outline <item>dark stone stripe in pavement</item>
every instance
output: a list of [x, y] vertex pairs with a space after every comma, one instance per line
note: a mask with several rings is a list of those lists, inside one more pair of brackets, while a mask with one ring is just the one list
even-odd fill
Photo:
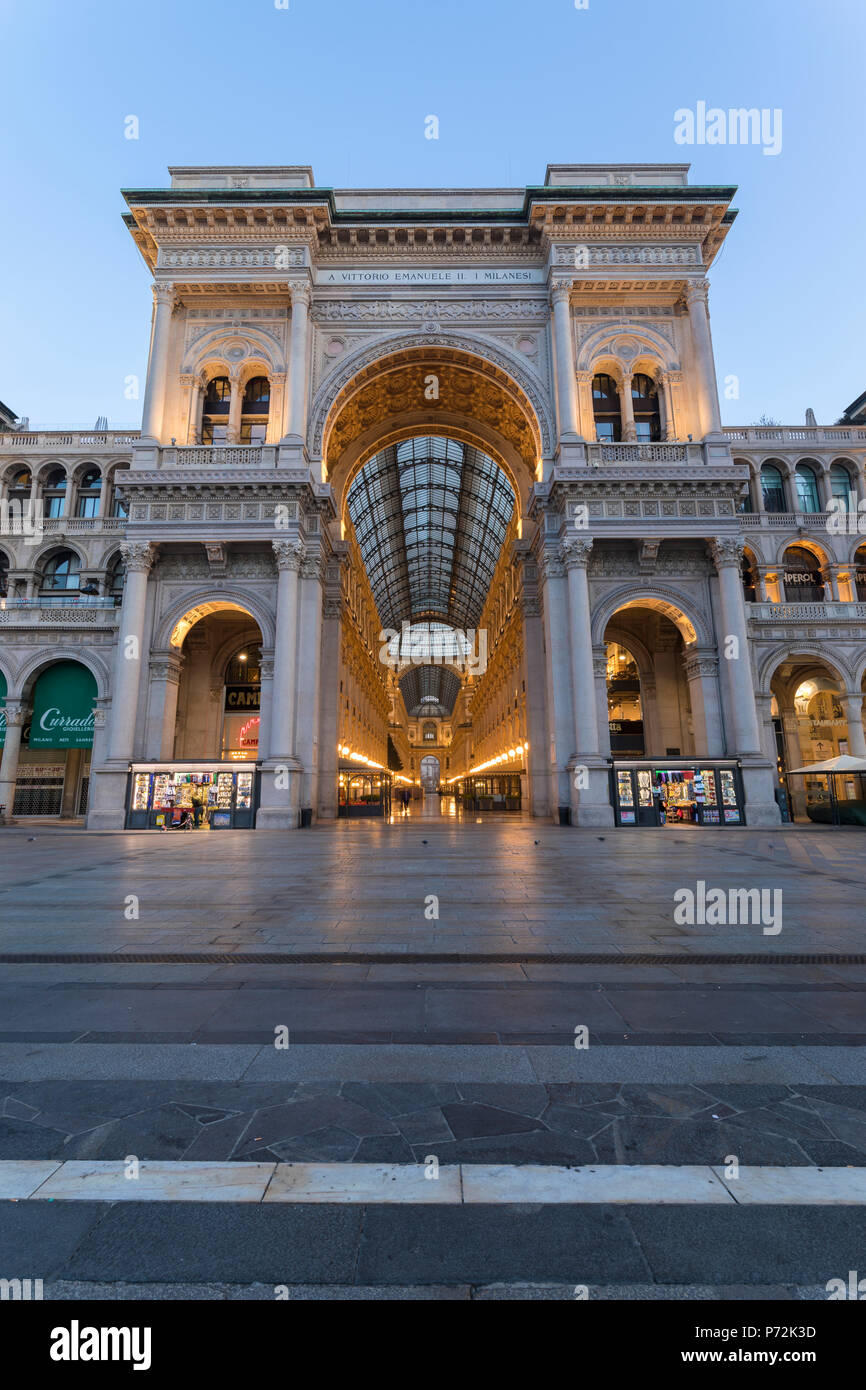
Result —
[[381, 1206], [250, 1207], [240, 1204], [64, 1204], [6, 1203], [0, 1211], [0, 1241], [5, 1267], [22, 1277], [93, 1282], [231, 1283], [416, 1286], [533, 1282], [537, 1283], [659, 1285], [821, 1285], [858, 1267], [866, 1239], [866, 1212], [862, 1208], [790, 1207], [481, 1206], [477, 1207]]
[[500, 964], [521, 963], [541, 965], [556, 964], [646, 966], [731, 965], [866, 965], [866, 953], [788, 953], [774, 952], [750, 953], [630, 953], [526, 952], [518, 949], [512, 952], [433, 952], [421, 953], [390, 951], [258, 952], [137, 953], [125, 952], [57, 953], [14, 952], [0, 953], [0, 964], [170, 964], [245, 965], [378, 964], [410, 965], [425, 964]]
[[[290, 1042], [295, 1045], [415, 1045], [431, 1047], [460, 1046], [550, 1046], [574, 1047], [574, 1034], [555, 1031], [506, 1033], [456, 1031], [374, 1032], [352, 1030], [317, 1032], [290, 1029]], [[592, 1046], [658, 1047], [663, 1046], [716, 1047], [765, 1047], [794, 1046], [849, 1047], [866, 1045], [866, 1033], [799, 1032], [795, 1033], [693, 1033], [680, 1031], [656, 1032], [588, 1033], [588, 1043]], [[272, 1046], [274, 1036], [268, 1031], [239, 1029], [210, 1032], [150, 1032], [90, 1031], [81, 1033], [17, 1031], [0, 1032], [0, 1043], [51, 1043], [167, 1045], [172, 1044]]]

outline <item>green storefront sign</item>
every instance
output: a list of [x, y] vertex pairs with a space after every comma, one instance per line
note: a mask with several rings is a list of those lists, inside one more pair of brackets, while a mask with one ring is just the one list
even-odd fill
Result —
[[5, 746], [6, 726], [6, 719], [5, 704], [7, 693], [7, 682], [4, 675], [0, 672], [0, 747]]
[[96, 683], [90, 672], [76, 662], [61, 662], [47, 669], [39, 678], [35, 687], [29, 742], [30, 748], [63, 749], [88, 749], [92, 747], [94, 723], [94, 706], [97, 695]]

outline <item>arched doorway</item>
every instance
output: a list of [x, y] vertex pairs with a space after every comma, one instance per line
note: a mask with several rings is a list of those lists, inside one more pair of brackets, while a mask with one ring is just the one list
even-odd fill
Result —
[[98, 688], [93, 672], [74, 659], [62, 659], [44, 666], [24, 688], [23, 702], [27, 710], [22, 727], [12, 808], [12, 818], [47, 817], [76, 819], [84, 816], [87, 810], [91, 759]]
[[[341, 603], [340, 657], [332, 687], [337, 698], [334, 778], [350, 774], [352, 760], [387, 765], [403, 798], [409, 785], [457, 793], [462, 778], [503, 758], [524, 785], [525, 804], [536, 801], [538, 814], [548, 813], [547, 767], [539, 768], [537, 796], [531, 790], [528, 682], [544, 680], [543, 670], [527, 667], [521, 594], [523, 560], [515, 564], [512, 547], [524, 534], [533, 483], [540, 473], [542, 451], [550, 442], [525, 390], [501, 367], [461, 347], [403, 347], [361, 366], [330, 399], [313, 430], [323, 443], [323, 474], [333, 487], [340, 515], [340, 534], [348, 553]], [[492, 642], [498, 642], [499, 680], [491, 680]], [[542, 722], [537, 728], [539, 755], [546, 741]]]
[[437, 792], [441, 778], [441, 769], [439, 759], [434, 755], [426, 755], [421, 759], [420, 770], [420, 777], [422, 789], [428, 794]]

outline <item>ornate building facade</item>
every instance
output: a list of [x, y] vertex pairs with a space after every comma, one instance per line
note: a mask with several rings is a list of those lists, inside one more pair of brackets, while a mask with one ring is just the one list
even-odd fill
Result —
[[680, 814], [698, 824], [778, 825], [780, 772], [842, 752], [866, 757], [862, 712], [866, 656], [866, 537], [858, 505], [866, 496], [866, 427], [723, 427], [709, 321], [707, 274], [734, 221], [733, 188], [690, 186], [687, 166], [550, 166], [544, 185], [520, 190], [323, 190], [307, 168], [172, 169], [170, 189], [126, 192], [126, 224], [153, 279], [154, 308], [141, 432], [49, 433], [0, 428], [0, 705], [5, 713], [0, 785], [2, 815], [85, 816], [89, 828], [165, 827], [204, 785], [213, 826], [297, 827], [300, 814], [330, 820], [349, 804], [381, 804], [381, 784], [451, 788], [482, 809], [515, 808], [584, 826], [651, 824]]

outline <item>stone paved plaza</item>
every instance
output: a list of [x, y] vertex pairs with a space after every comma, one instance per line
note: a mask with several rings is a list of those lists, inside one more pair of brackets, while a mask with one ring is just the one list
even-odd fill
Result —
[[[433, 817], [396, 824], [346, 824], [299, 833], [88, 834], [39, 826], [5, 830], [0, 922], [0, 1189], [34, 1164], [72, 1164], [61, 1201], [4, 1202], [0, 1222], [7, 1252], [36, 1251], [50, 1298], [272, 1298], [269, 1281], [288, 1281], [296, 1297], [561, 1298], [571, 1282], [590, 1284], [593, 1298], [824, 1298], [826, 1280], [857, 1264], [866, 1227], [854, 1187], [866, 1166], [866, 957], [858, 831], [580, 831], [533, 825], [529, 820], [458, 824]], [[497, 1171], [499, 1184], [618, 1172], [622, 1186], [606, 1206], [561, 1197], [553, 1208], [499, 1195], [490, 1207], [431, 1208], [432, 1199], [371, 1202], [363, 1184], [372, 1164], [416, 1175], [433, 1156], [446, 1173]], [[322, 1165], [357, 1197], [316, 1197], [313, 1206], [250, 1205], [220, 1196], [221, 1169], [265, 1164]], [[702, 880], [709, 888], [782, 890], [782, 931], [768, 936], [758, 923], [676, 925], [673, 894]], [[87, 1193], [132, 1154], [144, 1163], [198, 1164], [196, 1181], [218, 1185], [202, 1202]], [[663, 1195], [664, 1183], [702, 1171], [719, 1173], [733, 1155], [763, 1182], [770, 1204], [723, 1207]], [[829, 1197], [803, 1198], [801, 1174], [834, 1184]], [[660, 1173], [655, 1200], [640, 1174]], [[274, 1047], [277, 1029], [287, 1029], [287, 1049]]]

